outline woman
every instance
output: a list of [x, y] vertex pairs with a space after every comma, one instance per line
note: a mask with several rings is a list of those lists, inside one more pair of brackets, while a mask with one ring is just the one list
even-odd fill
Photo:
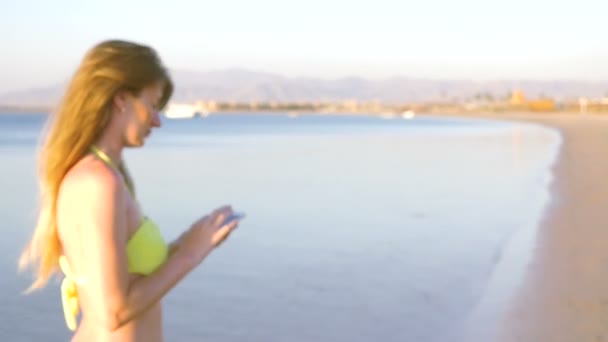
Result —
[[[123, 148], [143, 146], [152, 129], [160, 126], [159, 110], [165, 106], [172, 94], [173, 86], [168, 74], [154, 50], [135, 43], [115, 40], [100, 43], [89, 51], [76, 72], [57, 112], [49, 121], [48, 131], [40, 155], [41, 210], [34, 234], [20, 261], [21, 268], [30, 265], [36, 266], [36, 278], [30, 290], [43, 287], [54, 272], [61, 271], [65, 276], [61, 288], [64, 313], [68, 327], [75, 331], [73, 341], [162, 341], [161, 298], [195, 267], [237, 227], [237, 220], [223, 226], [222, 222], [233, 213], [229, 206], [219, 208], [198, 220], [175, 242], [169, 245], [164, 242], [156, 225], [144, 215], [136, 200], [133, 184], [122, 157]], [[75, 321], [79, 312], [83, 313], [80, 322]]]

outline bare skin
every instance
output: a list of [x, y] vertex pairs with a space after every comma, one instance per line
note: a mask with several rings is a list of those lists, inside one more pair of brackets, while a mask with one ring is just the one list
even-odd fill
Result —
[[[74, 166], [63, 179], [58, 197], [57, 218], [59, 234], [63, 250], [75, 274], [86, 279], [86, 284], [77, 286], [82, 317], [72, 341], [163, 341], [161, 298], [192, 270], [203, 261], [210, 252], [227, 238], [238, 222], [221, 227], [222, 220], [233, 212], [229, 206], [221, 207], [193, 223], [178, 240], [172, 243], [168, 260], [150, 275], [129, 274], [127, 270], [126, 245], [141, 223], [143, 214], [136, 201], [127, 189], [120, 173], [92, 155], [87, 155]], [[160, 119], [156, 105], [162, 94], [162, 84], [155, 84], [143, 90], [137, 97], [126, 93], [119, 93], [114, 100], [114, 110], [110, 123], [96, 144], [103, 151], [116, 163], [120, 160], [123, 148], [143, 146], [146, 138], [154, 128], [160, 127]]]

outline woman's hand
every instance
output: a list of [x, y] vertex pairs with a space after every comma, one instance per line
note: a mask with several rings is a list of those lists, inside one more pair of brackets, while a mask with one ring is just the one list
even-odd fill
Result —
[[182, 234], [178, 240], [178, 249], [182, 252], [192, 256], [199, 262], [216, 247], [222, 243], [238, 225], [238, 219], [226, 225], [221, 225], [229, 216], [233, 214], [233, 209], [229, 206], [224, 206], [215, 210], [211, 213], [201, 218], [192, 224], [191, 228]]

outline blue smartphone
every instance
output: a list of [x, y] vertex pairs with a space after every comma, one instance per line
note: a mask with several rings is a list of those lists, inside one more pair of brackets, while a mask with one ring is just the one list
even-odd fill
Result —
[[244, 218], [245, 216], [245, 214], [243, 213], [239, 213], [235, 212], [225, 220], [221, 226], [224, 226], [230, 223], [235, 220], [240, 220]]

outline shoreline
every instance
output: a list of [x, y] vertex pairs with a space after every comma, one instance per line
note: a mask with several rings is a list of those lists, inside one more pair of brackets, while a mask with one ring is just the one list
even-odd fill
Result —
[[501, 341], [608, 341], [608, 277], [605, 270], [608, 266], [608, 188], [604, 179], [608, 173], [608, 158], [602, 156], [608, 149], [608, 120], [600, 116], [563, 117], [544, 118], [539, 122], [560, 129], [563, 141], [557, 162], [553, 168], [554, 180], [550, 188], [552, 199], [539, 228], [539, 238], [536, 251], [529, 267], [526, 281], [507, 314], [499, 336]]
[[521, 286], [513, 289], [512, 299], [506, 303], [505, 311], [497, 317], [496, 327], [485, 328], [485, 335], [493, 336], [483, 340], [508, 342], [515, 341], [529, 342], [546, 341], [558, 342], [591, 341], [608, 341], [608, 182], [603, 181], [608, 174], [608, 157], [603, 156], [608, 150], [608, 118], [596, 115], [510, 113], [499, 117], [492, 115], [459, 115], [463, 118], [493, 119], [536, 124], [557, 130], [562, 138], [560, 150], [551, 169], [552, 177], [548, 190], [550, 199], [543, 211], [532, 245], [531, 258], [525, 268]]

